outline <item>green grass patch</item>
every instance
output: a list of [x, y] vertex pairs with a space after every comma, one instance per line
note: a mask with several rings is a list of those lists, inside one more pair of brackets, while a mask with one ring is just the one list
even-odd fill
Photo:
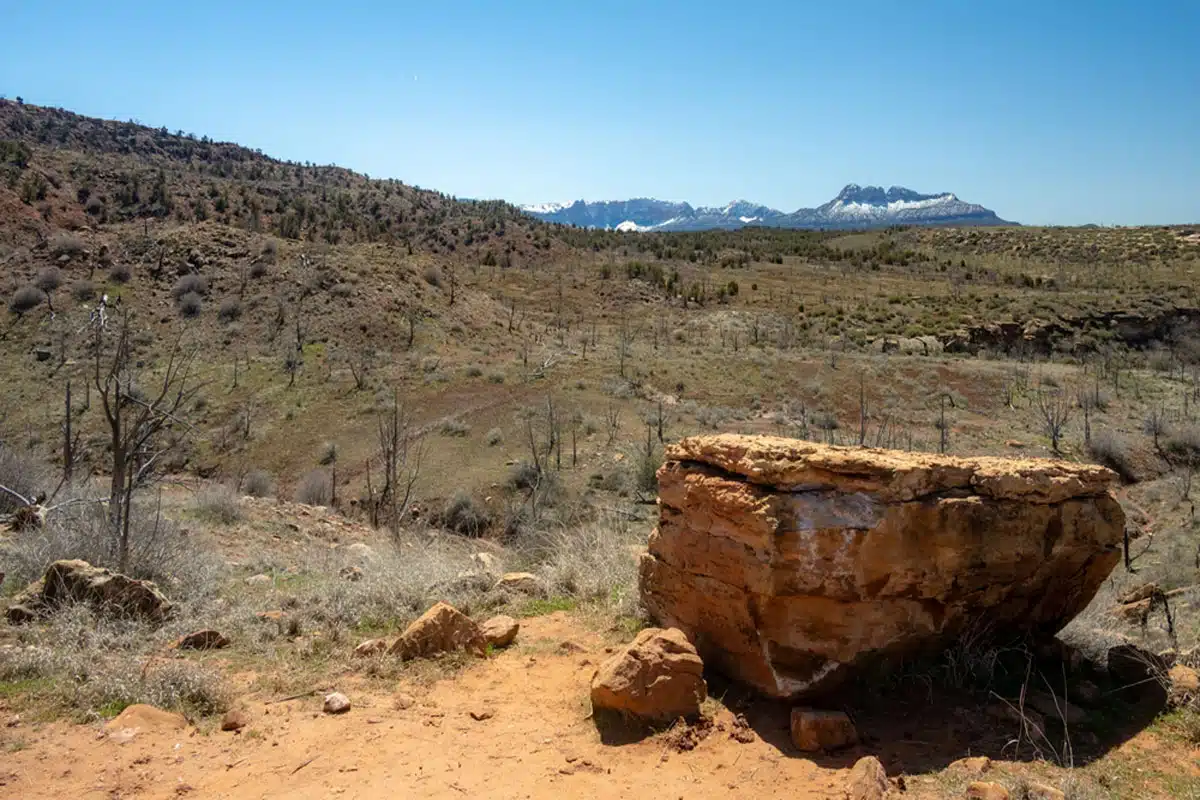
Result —
[[518, 607], [517, 612], [519, 616], [528, 617], [545, 615], [560, 611], [574, 611], [578, 606], [578, 601], [574, 598], [562, 596], [545, 599], [531, 599]]

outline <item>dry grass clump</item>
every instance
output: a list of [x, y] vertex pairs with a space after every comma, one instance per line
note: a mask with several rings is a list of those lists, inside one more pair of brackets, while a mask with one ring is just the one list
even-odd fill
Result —
[[1093, 434], [1089, 446], [1089, 454], [1099, 463], [1108, 467], [1118, 473], [1125, 482], [1132, 483], [1137, 481], [1136, 469], [1132, 454], [1132, 448], [1128, 441], [1113, 431], [1106, 429], [1100, 429]]
[[269, 497], [274, 491], [274, 482], [270, 474], [264, 470], [255, 469], [247, 473], [242, 483], [242, 491], [247, 495], [258, 498]]
[[295, 494], [295, 501], [307, 505], [320, 506], [327, 506], [331, 503], [333, 487], [331, 476], [325, 469], [315, 469], [306, 474], [298, 484]]
[[62, 276], [60, 270], [54, 266], [50, 266], [44, 268], [38, 272], [34, 280], [34, 285], [39, 289], [47, 294], [51, 293], [60, 287], [62, 283]]
[[441, 527], [463, 536], [474, 537], [482, 535], [491, 525], [491, 515], [487, 508], [470, 494], [460, 490], [446, 503], [436, 520]]
[[35, 286], [29, 285], [17, 289], [9, 300], [9, 311], [19, 315], [25, 313], [35, 308], [46, 300], [46, 294]]
[[242, 520], [243, 514], [238, 496], [233, 490], [225, 486], [209, 486], [197, 493], [193, 506], [194, 512], [198, 518], [211, 524], [229, 526]]

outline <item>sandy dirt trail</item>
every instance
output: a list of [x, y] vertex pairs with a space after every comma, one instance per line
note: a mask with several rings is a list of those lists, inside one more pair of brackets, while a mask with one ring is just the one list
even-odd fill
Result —
[[744, 744], [733, 737], [734, 714], [721, 708], [712, 731], [691, 751], [680, 751], [664, 736], [608, 745], [589, 715], [588, 686], [595, 667], [607, 655], [603, 640], [561, 613], [524, 621], [520, 646], [427, 687], [398, 685], [396, 695], [356, 693], [349, 675], [340, 684], [355, 706], [343, 716], [322, 715], [320, 695], [268, 705], [268, 697], [249, 696], [240, 701], [250, 720], [242, 732], [167, 730], [145, 719], [133, 738], [117, 729], [65, 724], [21, 725], [24, 747], [0, 756], [0, 797], [11, 798], [273, 798], [382, 797], [611, 798], [819, 798], [844, 797], [845, 769], [824, 767], [786, 751], [784, 741], [753, 736]]

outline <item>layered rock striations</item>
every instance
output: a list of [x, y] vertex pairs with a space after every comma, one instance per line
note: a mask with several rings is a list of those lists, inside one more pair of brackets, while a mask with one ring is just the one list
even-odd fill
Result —
[[857, 669], [944, 649], [961, 636], [998, 639], [1054, 634], [1085, 607], [1118, 561], [1125, 515], [1109, 491], [1116, 475], [1101, 467], [1035, 459], [961, 458], [904, 452], [832, 447], [782, 438], [720, 435], [689, 438], [670, 448], [659, 474], [660, 521], [640, 566], [641, 598], [653, 617], [664, 626], [682, 629], [707, 664], [774, 697], [811, 697], [834, 687]]

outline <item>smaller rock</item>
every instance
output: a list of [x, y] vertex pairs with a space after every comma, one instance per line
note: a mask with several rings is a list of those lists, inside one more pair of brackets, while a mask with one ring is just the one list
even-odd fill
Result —
[[481, 632], [488, 645], [494, 648], [504, 648], [512, 644], [518, 634], [520, 625], [514, 618], [504, 615], [499, 615], [488, 619], [480, 627]]
[[21, 726], [21, 716], [18, 714], [14, 714], [6, 720], [5, 727], [9, 728], [13, 728]]
[[828, 752], [855, 745], [859, 740], [855, 726], [845, 713], [838, 711], [825, 711], [806, 708], [794, 708], [791, 713], [791, 738], [796, 747], [803, 752]]
[[181, 637], [172, 645], [177, 649], [187, 649], [198, 650], [221, 649], [228, 647], [230, 643], [229, 639], [216, 630], [212, 629], [202, 629]]
[[482, 721], [490, 719], [494, 716], [494, 711], [488, 707], [478, 707], [469, 711], [469, 716], [476, 721]]
[[343, 694], [339, 692], [335, 692], [328, 695], [324, 698], [323, 711], [328, 714], [342, 714], [347, 712], [351, 709], [351, 704], [348, 698]]
[[287, 615], [283, 610], [269, 610], [255, 613], [256, 618], [266, 621], [281, 621], [285, 619]]
[[1010, 794], [1004, 786], [998, 783], [977, 781], [970, 784], [965, 791], [964, 797], [968, 800], [1009, 800]]
[[992, 764], [989, 757], [984, 756], [976, 756], [959, 759], [949, 764], [947, 768], [954, 771], [975, 776], [982, 775], [990, 769]]
[[221, 727], [221, 731], [237, 731], [249, 724], [249, 720], [244, 711], [237, 709], [232, 709], [223, 716]]
[[1047, 717], [1058, 719], [1070, 725], [1076, 725], [1082, 723], [1088, 715], [1082, 709], [1066, 700], [1043, 692], [1032, 692], [1027, 695], [1027, 704]]
[[260, 587], [269, 586], [273, 584], [273, 579], [269, 576], [261, 573], [245, 578], [245, 585]]
[[1024, 790], [1024, 800], [1065, 800], [1066, 797], [1064, 792], [1056, 788], [1040, 783], [1032, 782], [1025, 785]]
[[393, 705], [396, 710], [406, 710], [415, 705], [416, 701], [411, 695], [401, 692], [399, 692], [393, 696]]
[[707, 697], [707, 686], [703, 677], [703, 663], [693, 646], [680, 630], [650, 628], [642, 630], [629, 645], [600, 666], [593, 677], [591, 685], [592, 709], [616, 712], [654, 722], [674, 721], [680, 717], [689, 718], [699, 716], [700, 706]]
[[388, 643], [382, 639], [370, 639], [362, 642], [354, 648], [353, 654], [357, 658], [366, 658], [375, 656], [386, 652], [388, 648]]
[[1200, 696], [1200, 673], [1188, 666], [1176, 665], [1169, 670], [1168, 674], [1169, 686], [1168, 698], [1170, 706], [1178, 708], [1186, 705]]
[[507, 573], [500, 578], [493, 587], [495, 591], [536, 596], [542, 596], [547, 592], [544, 582], [539, 578], [531, 573]]
[[502, 575], [502, 566], [499, 560], [494, 554], [486, 552], [479, 552], [471, 556], [471, 560], [484, 571], [493, 575]]
[[1166, 673], [1165, 663], [1156, 655], [1133, 644], [1124, 644], [1110, 648], [1107, 653], [1107, 669], [1111, 678], [1119, 684], [1119, 688], [1140, 688], [1147, 682], [1161, 680]]
[[342, 568], [339, 573], [339, 576], [343, 579], [352, 582], [359, 582], [364, 576], [364, 572], [359, 566], [348, 566]]
[[875, 756], [866, 756], [858, 760], [850, 771], [847, 783], [847, 800], [883, 800], [888, 790], [889, 786], [886, 772], [880, 761]]
[[430, 657], [441, 653], [463, 650], [481, 657], [486, 653], [486, 642], [477, 624], [447, 603], [438, 602], [408, 627], [390, 648], [390, 652], [406, 660], [421, 657]]

